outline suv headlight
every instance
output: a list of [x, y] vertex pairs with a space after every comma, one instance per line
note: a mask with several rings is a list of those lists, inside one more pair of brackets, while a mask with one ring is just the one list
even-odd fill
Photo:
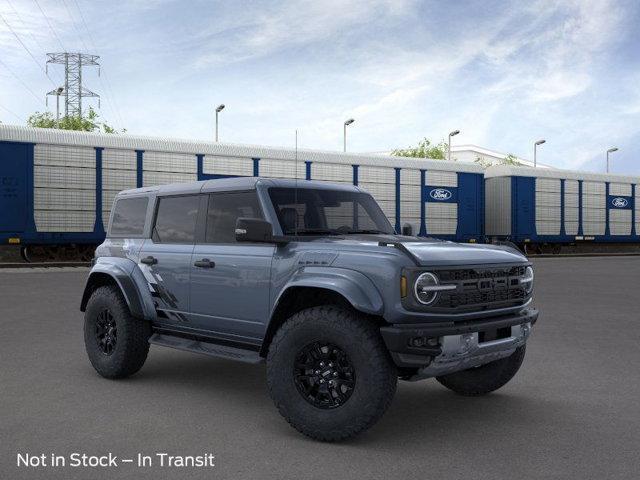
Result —
[[414, 294], [417, 301], [423, 305], [429, 305], [435, 302], [439, 291], [455, 289], [455, 285], [440, 285], [438, 278], [434, 273], [426, 272], [419, 275], [414, 284]]
[[521, 280], [522, 285], [524, 286], [525, 292], [527, 295], [531, 294], [533, 290], [534, 274], [532, 266], [527, 266], [524, 275]]

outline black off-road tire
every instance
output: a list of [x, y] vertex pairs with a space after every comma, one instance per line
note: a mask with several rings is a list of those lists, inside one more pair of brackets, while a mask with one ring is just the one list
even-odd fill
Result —
[[506, 384], [515, 376], [523, 362], [527, 346], [523, 345], [516, 349], [514, 353], [508, 357], [483, 365], [479, 367], [461, 371], [442, 376], [436, 377], [437, 381], [447, 388], [461, 395], [468, 396], [479, 396], [487, 394], [500, 388]]
[[[149, 349], [148, 339], [151, 333], [151, 328], [148, 321], [132, 317], [126, 303], [119, 289], [114, 286], [104, 286], [96, 289], [92, 294], [87, 304], [85, 314], [84, 331], [85, 347], [90, 361], [95, 370], [103, 377], [113, 379], [125, 378], [137, 372], [144, 365]], [[100, 323], [103, 319], [106, 311], [116, 326], [111, 329], [116, 338], [109, 354], [104, 352], [96, 333]]]
[[[293, 315], [281, 326], [272, 341], [267, 358], [267, 378], [270, 395], [282, 416], [298, 431], [314, 439], [322, 441], [337, 441], [352, 437], [368, 429], [380, 419], [391, 403], [397, 387], [397, 372], [377, 328], [371, 320], [356, 312], [337, 306], [330, 305], [310, 308]], [[296, 383], [294, 368], [301, 352], [311, 345], [331, 345], [336, 348], [332, 352], [343, 351], [349, 361], [355, 378], [348, 398], [337, 406], [330, 408], [319, 407], [303, 396]]]

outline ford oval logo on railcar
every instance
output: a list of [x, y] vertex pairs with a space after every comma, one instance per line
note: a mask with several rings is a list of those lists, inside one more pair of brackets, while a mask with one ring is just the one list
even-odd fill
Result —
[[436, 189], [432, 189], [429, 193], [429, 196], [433, 199], [437, 201], [444, 201], [448, 200], [452, 198], [452, 192], [446, 189], [440, 188], [434, 188]]
[[620, 197], [616, 197], [611, 200], [613, 207], [618, 208], [623, 208], [627, 207], [629, 203], [627, 199]]

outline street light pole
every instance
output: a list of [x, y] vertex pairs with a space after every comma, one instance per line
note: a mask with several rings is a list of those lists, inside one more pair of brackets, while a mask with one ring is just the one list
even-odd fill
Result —
[[606, 151], [606, 173], [609, 173], [609, 154], [618, 150], [618, 148], [616, 147], [612, 147]]
[[346, 152], [346, 132], [347, 126], [352, 124], [355, 121], [352, 117], [344, 122], [343, 129], [343, 152]]
[[538, 167], [537, 166], [537, 146], [545, 143], [547, 141], [543, 139], [540, 139], [534, 143], [534, 168]]
[[59, 128], [60, 113], [59, 110], [59, 98], [64, 89], [63, 87], [60, 87], [56, 89], [56, 127]]
[[221, 111], [225, 108], [225, 104], [221, 104], [216, 108], [215, 113], [215, 142], [218, 142], [218, 116]]
[[459, 134], [460, 132], [460, 130], [455, 130], [451, 132], [450, 131], [448, 138], [448, 161], [452, 160], [451, 159], [451, 138], [454, 136]]

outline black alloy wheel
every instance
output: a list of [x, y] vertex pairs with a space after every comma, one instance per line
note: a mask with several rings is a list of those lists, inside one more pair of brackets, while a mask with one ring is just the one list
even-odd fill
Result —
[[109, 309], [104, 309], [98, 313], [95, 325], [95, 337], [99, 350], [105, 355], [109, 356], [114, 352], [117, 341], [117, 327], [115, 319]]
[[354, 368], [349, 358], [343, 350], [332, 344], [324, 342], [315, 342], [304, 346], [296, 356], [294, 368], [294, 381], [299, 392], [305, 400], [314, 406], [321, 409], [333, 409], [342, 405], [349, 399], [353, 392], [356, 378]]

